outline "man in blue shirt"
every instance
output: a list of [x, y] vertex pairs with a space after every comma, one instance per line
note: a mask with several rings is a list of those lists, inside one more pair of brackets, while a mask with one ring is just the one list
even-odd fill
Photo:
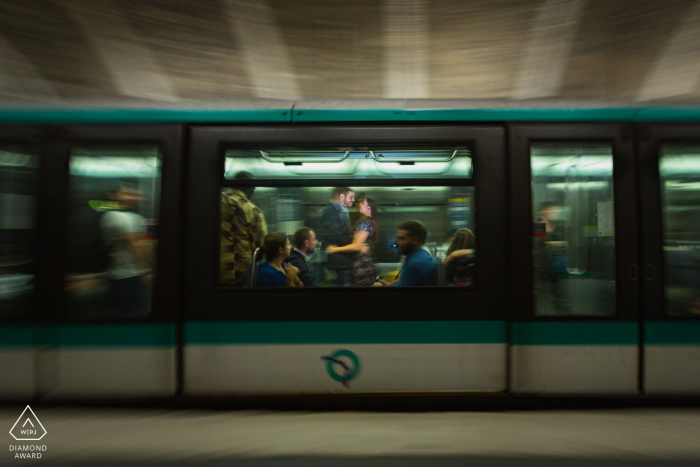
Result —
[[397, 280], [393, 283], [388, 283], [385, 281], [381, 281], [374, 284], [376, 286], [380, 285], [385, 286], [428, 286], [437, 285], [437, 280], [436, 265], [431, 255], [423, 248], [427, 237], [427, 231], [423, 225], [417, 221], [406, 221], [399, 225], [396, 241], [399, 250], [406, 258], [404, 265], [400, 272]]

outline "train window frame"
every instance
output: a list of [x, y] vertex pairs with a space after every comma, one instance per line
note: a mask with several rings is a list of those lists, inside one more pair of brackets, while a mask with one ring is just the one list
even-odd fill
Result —
[[642, 312], [644, 321], [651, 322], [681, 322], [685, 321], [692, 322], [700, 320], [700, 315], [684, 314], [671, 314], [667, 312], [666, 291], [665, 292], [666, 274], [663, 247], [663, 203], [659, 165], [661, 152], [665, 145], [689, 145], [700, 146], [700, 124], [690, 123], [677, 124], [671, 123], [665, 124], [660, 123], [638, 125], [637, 132], [639, 136], [639, 164], [640, 184], [645, 188], [640, 193], [641, 219], [642, 259], [640, 271], [640, 280], [645, 284], [642, 288], [643, 306]]
[[[182, 145], [184, 130], [183, 125], [111, 125], [97, 126], [76, 125], [57, 127], [54, 131], [59, 137], [54, 144], [54, 151], [60, 161], [60, 189], [56, 207], [60, 204], [60, 231], [62, 236], [54, 245], [59, 252], [54, 254], [59, 267], [54, 268], [52, 280], [58, 286], [52, 295], [61, 294], [56, 302], [59, 309], [57, 322], [75, 324], [176, 323], [180, 315], [180, 296], [172, 290], [178, 290], [180, 282], [180, 252], [182, 183], [184, 164]], [[151, 312], [144, 317], [86, 316], [71, 316], [68, 312], [68, 299], [64, 292], [67, 269], [68, 242], [67, 233], [69, 212], [70, 178], [69, 165], [74, 148], [89, 146], [128, 146], [132, 145], [151, 145], [158, 148], [160, 153], [160, 196], [158, 230], [158, 242], [156, 256], [158, 267], [154, 283]]]
[[[640, 304], [639, 281], [630, 274], [631, 267], [639, 265], [637, 230], [638, 222], [636, 169], [632, 125], [608, 123], [513, 123], [508, 125], [509, 133], [509, 186], [511, 271], [509, 308], [513, 314], [513, 320], [519, 322], [564, 322], [637, 321], [639, 314]], [[532, 219], [533, 205], [531, 186], [532, 178], [530, 162], [531, 148], [534, 143], [594, 143], [609, 144], [612, 150], [615, 224], [616, 290], [616, 313], [609, 315], [537, 315], [535, 307], [532, 247], [533, 229]]]
[[[451, 176], [446, 178], [412, 177], [358, 178], [337, 178], [323, 179], [319, 177], [309, 178], [268, 178], [259, 176], [252, 180], [240, 180], [225, 176], [225, 169], [221, 183], [221, 189], [234, 188], [244, 189], [248, 187], [261, 188], [326, 188], [330, 191], [337, 186], [348, 186], [353, 188], [358, 195], [366, 188], [406, 188], [421, 187], [469, 188], [474, 189], [473, 170], [471, 148], [461, 145], [469, 154], [470, 161], [469, 168], [464, 177]], [[238, 151], [263, 151], [255, 145], [240, 145], [230, 146], [224, 145], [223, 148], [225, 161], [231, 157], [228, 153]], [[241, 286], [235, 286], [221, 282], [217, 278], [217, 287], [235, 290], [240, 290]], [[428, 148], [424, 145], [416, 145], [413, 149], [438, 149], [436, 146]], [[314, 149], [320, 149], [309, 146], [307, 147], [293, 148], [297, 150]], [[396, 229], [395, 225], [385, 226], [387, 230]], [[454, 150], [457, 144], [443, 146], [450, 146], [449, 150]], [[373, 151], [352, 151], [359, 153], [368, 153]], [[215, 265], [219, 271], [220, 258]], [[217, 239], [220, 252], [220, 245], [221, 235]], [[433, 285], [424, 287], [447, 287], [445, 286]], [[479, 282], [475, 281], [476, 285], [470, 289], [477, 288]], [[475, 234], [478, 233], [478, 229], [474, 228]]]
[[[338, 124], [334, 125], [310, 124], [273, 125], [235, 125], [223, 127], [196, 126], [192, 128], [190, 143], [190, 157], [199, 164], [190, 166], [187, 192], [189, 199], [186, 216], [185, 244], [189, 247], [184, 259], [184, 305], [186, 320], [298, 320], [302, 321], [383, 320], [505, 320], [505, 285], [504, 276], [505, 266], [505, 135], [503, 126], [426, 124]], [[480, 252], [488, 248], [493, 251], [485, 257], [492, 262], [488, 266], [480, 254], [477, 264], [477, 287], [473, 289], [450, 287], [405, 287], [400, 292], [382, 287], [366, 288], [302, 288], [293, 290], [228, 287], [219, 284], [220, 190], [227, 185], [282, 186], [342, 186], [346, 183], [354, 188], [364, 186], [473, 186], [475, 190], [477, 238], [490, 227], [499, 226], [501, 232], [480, 244]], [[226, 149], [236, 148], [352, 144], [412, 144], [452, 144], [469, 147], [472, 151], [473, 174], [471, 178], [458, 179], [459, 184], [447, 179], [427, 180], [408, 179], [382, 180], [273, 180], [231, 181], [224, 178]], [[295, 302], [312, 300], [316, 302], [341, 304], [335, 312], [309, 307], [296, 307]], [[389, 311], [398, 297], [405, 297], [405, 303], [414, 304], [400, 313]], [[501, 207], [499, 213], [489, 217], [478, 214], [489, 209], [488, 203]], [[255, 305], [263, 290], [270, 306], [264, 308]], [[446, 304], [445, 308], [437, 311], [429, 307], [436, 300]], [[362, 307], [363, 298], [368, 298], [378, 306]], [[463, 307], [465, 297], [475, 305], [466, 311]], [[255, 313], [234, 310], [239, 307], [244, 310], [255, 309]], [[489, 179], [493, 182], [489, 187], [483, 187]], [[234, 301], [239, 306], [231, 307], [230, 301]], [[198, 275], [193, 271], [207, 271]]]
[[0, 126], [0, 143], [4, 146], [22, 146], [34, 148], [38, 163], [35, 182], [36, 186], [35, 194], [36, 202], [34, 209], [33, 243], [31, 249], [34, 261], [35, 285], [32, 298], [25, 313], [18, 315], [0, 316], [0, 325], [8, 325], [37, 322], [42, 319], [47, 302], [46, 298], [50, 285], [45, 273], [48, 263], [45, 256], [47, 241], [51, 239], [48, 234], [49, 221], [46, 217], [47, 207], [47, 198], [50, 191], [45, 183], [50, 175], [50, 167], [47, 146], [47, 139], [45, 133], [36, 127], [15, 125]]

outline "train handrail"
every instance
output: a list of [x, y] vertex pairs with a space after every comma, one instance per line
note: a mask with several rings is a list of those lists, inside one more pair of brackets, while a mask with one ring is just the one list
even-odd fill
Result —
[[275, 160], [271, 158], [267, 152], [260, 150], [259, 152], [264, 160], [271, 163], [327, 163], [339, 163], [344, 161], [349, 158], [351, 151], [346, 151], [343, 157], [338, 159], [320, 158], [315, 158], [311, 156], [294, 159], [288, 158], [285, 160]]
[[429, 162], [444, 163], [452, 161], [456, 157], [459, 150], [455, 149], [450, 157], [445, 159], [439, 160], [420, 160], [413, 158], [402, 158], [380, 159], [385, 156], [381, 154], [376, 155], [374, 151], [369, 151], [372, 156], [377, 162], [384, 163], [406, 163], [425, 162]]
[[257, 279], [256, 268], [258, 261], [258, 255], [263, 250], [259, 246], [254, 252], [251, 263], [249, 275], [247, 283], [248, 287], [255, 287]]

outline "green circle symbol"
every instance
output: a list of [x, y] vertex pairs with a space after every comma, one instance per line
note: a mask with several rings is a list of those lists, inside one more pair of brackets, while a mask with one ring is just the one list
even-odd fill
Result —
[[340, 357], [348, 357], [353, 363], [353, 367], [347, 376], [340, 375], [335, 370], [333, 360], [327, 360], [327, 372], [334, 380], [342, 383], [353, 380], [358, 375], [360, 368], [359, 358], [352, 352], [345, 349], [335, 351], [330, 358], [337, 359]]

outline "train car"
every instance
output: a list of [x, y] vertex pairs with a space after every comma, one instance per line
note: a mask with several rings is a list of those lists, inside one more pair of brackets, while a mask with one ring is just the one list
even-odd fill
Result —
[[[0, 112], [0, 401], [133, 400], [147, 398], [183, 401], [206, 397], [280, 396], [329, 397], [464, 394], [496, 394], [503, 399], [523, 395], [617, 396], [637, 398], [700, 395], [700, 110], [674, 107], [641, 108], [459, 102], [278, 102], [235, 103], [217, 108], [15, 108]], [[292, 241], [300, 227], [311, 227], [320, 243], [307, 256], [317, 287], [261, 287], [256, 281], [262, 261], [258, 250], [263, 233], [282, 232]], [[371, 249], [359, 267], [357, 253], [335, 251], [328, 216], [347, 213], [347, 234], [366, 216], [346, 194], [373, 199]], [[410, 285], [403, 270], [408, 250], [396, 249], [400, 224], [420, 220], [427, 236], [419, 247], [431, 279]], [[449, 261], [465, 228], [473, 235], [467, 280], [455, 280], [454, 263]], [[256, 224], [243, 252], [233, 231], [243, 222]], [[343, 194], [343, 207], [335, 199], [338, 187]]]

